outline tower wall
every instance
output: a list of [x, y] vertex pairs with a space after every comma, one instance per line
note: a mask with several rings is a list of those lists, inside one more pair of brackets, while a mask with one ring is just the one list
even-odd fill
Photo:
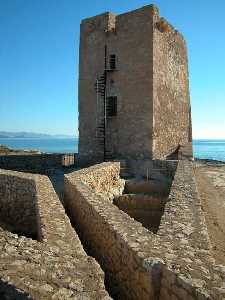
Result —
[[99, 106], [95, 89], [96, 78], [104, 73], [106, 53], [106, 69], [109, 69], [109, 58], [112, 54], [116, 56], [116, 69], [112, 72], [106, 72], [106, 97], [117, 96], [117, 115], [107, 118], [105, 141], [105, 148], [114, 158], [129, 159], [143, 159], [162, 158], [173, 151], [180, 144], [184, 145], [191, 140], [191, 132], [187, 53], [185, 42], [182, 36], [167, 23], [164, 19], [160, 18], [157, 8], [153, 4], [127, 13], [116, 16], [110, 13], [106, 13], [95, 17], [83, 20], [81, 24], [80, 45], [79, 88], [79, 156], [81, 161], [90, 163], [104, 161], [103, 147], [95, 137], [98, 130]]
[[79, 71], [79, 155], [81, 160], [85, 162], [96, 162], [102, 160], [102, 156], [97, 146], [96, 139], [96, 129], [97, 107], [95, 85], [96, 75], [102, 73], [104, 69], [104, 55], [105, 35], [105, 31], [108, 27], [109, 14], [106, 13], [95, 17], [83, 20], [80, 27]]
[[116, 33], [109, 41], [111, 51], [115, 52], [117, 59], [118, 71], [109, 74], [109, 90], [110, 88], [110, 80], [113, 79], [114, 85], [111, 90], [118, 98], [118, 112], [117, 117], [111, 119], [108, 123], [110, 129], [109, 134], [111, 137], [111, 143], [116, 157], [123, 158], [151, 158], [152, 154], [152, 105], [153, 107], [152, 97], [152, 7], [148, 6], [116, 17]]
[[174, 151], [179, 144], [184, 145], [191, 141], [191, 124], [190, 105], [189, 92], [187, 51], [186, 44], [181, 34], [177, 31], [169, 24], [164, 19], [157, 16], [154, 21], [153, 38], [153, 124], [153, 158], [162, 158]]
[[153, 89], [152, 72], [153, 68], [152, 61], [153, 57], [152, 50], [152, 16], [155, 9], [151, 6], [147, 6], [131, 12], [116, 16], [108, 13], [84, 20], [81, 24], [80, 51], [79, 103], [79, 153], [82, 160], [90, 160], [94, 161], [103, 160], [102, 151], [102, 147], [98, 143], [95, 137], [96, 133], [96, 120], [97, 116], [96, 111], [96, 93], [94, 87], [97, 74], [103, 73], [104, 69], [104, 47], [107, 46], [107, 62], [111, 54], [116, 54], [116, 71], [107, 73], [107, 86], [106, 90], [107, 96], [117, 96], [117, 116], [108, 118], [107, 123], [106, 145], [107, 151], [111, 151], [113, 155], [119, 158], [152, 158], [152, 118], [153, 108], [152, 95]]

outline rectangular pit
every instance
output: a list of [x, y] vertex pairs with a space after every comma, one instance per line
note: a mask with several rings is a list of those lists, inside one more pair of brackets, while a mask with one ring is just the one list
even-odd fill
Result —
[[166, 202], [166, 198], [163, 198], [146, 194], [124, 194], [120, 196], [115, 198], [113, 202], [117, 207], [142, 224], [146, 228], [154, 233], [157, 233], [164, 210], [164, 207]]
[[[120, 163], [104, 163], [66, 175], [65, 176], [65, 205], [72, 224], [74, 225], [85, 248], [88, 254], [96, 258], [105, 272], [106, 276], [106, 283], [111, 295], [115, 299], [158, 299], [160, 290], [161, 270], [158, 263], [149, 267], [145, 267], [143, 254], [146, 255], [143, 243], [148, 244], [147, 249], [151, 249], [154, 244], [155, 239], [158, 239], [157, 235], [143, 227], [141, 222], [137, 222], [131, 218], [125, 213], [124, 198], [133, 201], [133, 205], [140, 205], [141, 211], [144, 211], [144, 205], [149, 206], [149, 199], [151, 203], [148, 214], [151, 214], [154, 206], [155, 211], [155, 215], [146, 226], [150, 227], [153, 231], [157, 231], [163, 210], [164, 205], [163, 201], [158, 201], [154, 196], [144, 195], [144, 200], [138, 204], [136, 200], [143, 199], [143, 194], [135, 195], [136, 199], [131, 199], [130, 195], [122, 195], [121, 185], [123, 181], [120, 177]], [[120, 199], [123, 204], [123, 211], [113, 204], [110, 197], [114, 192], [114, 199]], [[148, 218], [146, 217], [146, 222], [149, 222]]]
[[[135, 300], [139, 299], [166, 300], [171, 299], [178, 300], [183, 299], [198, 300], [221, 299], [221, 290], [213, 287], [220, 287], [224, 278], [224, 272], [214, 265], [209, 250], [209, 242], [199, 199], [194, 181], [192, 163], [187, 161], [179, 161], [174, 170], [175, 175], [172, 184], [162, 217], [158, 232], [154, 234], [130, 217], [111, 202], [105, 191], [109, 191], [110, 181], [112, 180], [115, 188], [117, 181], [121, 180], [119, 176], [120, 172], [119, 163], [105, 163], [65, 175], [65, 204], [71, 221], [78, 230], [81, 241], [88, 253], [96, 258], [105, 272], [107, 285], [114, 299], [128, 299]], [[108, 185], [98, 185], [100, 179]], [[196, 285], [203, 282], [203, 288]], [[212, 282], [214, 274], [218, 278]], [[162, 162], [164, 166], [168, 162]], [[207, 274], [201, 271], [205, 269]]]
[[29, 175], [23, 177], [22, 173], [13, 172], [15, 173], [15, 175], [7, 174], [7, 171], [2, 171], [0, 175], [0, 226], [5, 230], [10, 231], [19, 235], [23, 235], [34, 239], [38, 239], [38, 222], [36, 202], [36, 191], [34, 181], [26, 177], [29, 177]]
[[139, 222], [146, 228], [154, 233], [158, 231], [163, 213], [164, 213], [164, 207], [168, 197], [173, 177], [174, 169], [166, 167], [166, 163], [164, 166], [152, 161], [136, 161], [127, 168], [126, 167], [125, 178], [130, 178], [125, 181], [125, 184], [123, 194], [115, 197], [113, 203], [120, 209], [126, 213], [132, 218]]

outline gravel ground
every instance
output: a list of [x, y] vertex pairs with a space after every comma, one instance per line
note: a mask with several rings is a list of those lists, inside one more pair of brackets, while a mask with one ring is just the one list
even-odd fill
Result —
[[213, 255], [217, 263], [225, 265], [225, 163], [216, 161], [204, 160], [198, 160], [195, 164], [195, 174], [199, 193], [201, 198], [203, 211], [204, 211], [209, 234], [212, 246]]

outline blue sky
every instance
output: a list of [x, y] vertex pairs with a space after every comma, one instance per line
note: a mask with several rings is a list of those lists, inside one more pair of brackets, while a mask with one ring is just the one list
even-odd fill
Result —
[[111, 11], [118, 14], [152, 3], [156, 4], [160, 10], [160, 14], [182, 32], [187, 42], [189, 57], [190, 88], [191, 94], [193, 126], [193, 134], [195, 138], [225, 138], [225, 19], [224, 15], [225, 7], [225, 0], [209, 1], [205, 0], [160, 0], [156, 1], [122, 0], [83, 0], [0, 0], [0, 35], [1, 39], [0, 52], [0, 131], [30, 131], [57, 134], [77, 134], [78, 121], [77, 96], [79, 33], [79, 26], [81, 19], [107, 11]]

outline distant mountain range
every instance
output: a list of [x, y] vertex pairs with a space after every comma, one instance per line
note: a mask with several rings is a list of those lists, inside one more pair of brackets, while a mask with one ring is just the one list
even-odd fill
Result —
[[52, 135], [39, 133], [27, 132], [10, 132], [0, 131], [0, 138], [49, 138], [76, 138], [75, 136], [69, 135]]

